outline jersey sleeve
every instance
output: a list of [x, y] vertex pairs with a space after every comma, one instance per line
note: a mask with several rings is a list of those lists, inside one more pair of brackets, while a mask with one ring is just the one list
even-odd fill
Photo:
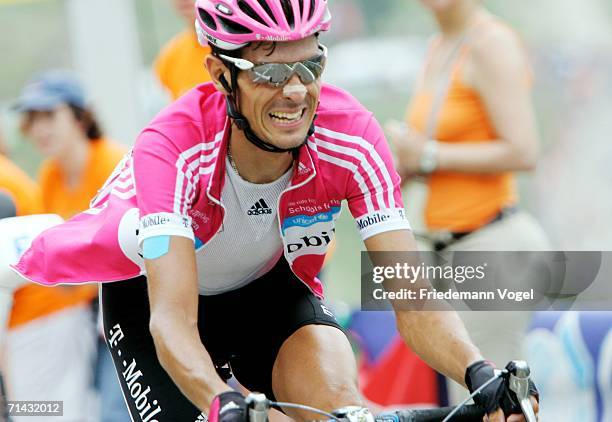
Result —
[[200, 158], [195, 154], [190, 154], [190, 150], [182, 151], [170, 140], [159, 132], [148, 129], [141, 134], [134, 149], [134, 176], [136, 188], [137, 203], [140, 213], [139, 233], [138, 237], [139, 245], [148, 238], [159, 236], [182, 236], [194, 240], [194, 235], [191, 223], [191, 219], [188, 214], [196, 194], [198, 174], [197, 162]]
[[361, 142], [365, 149], [366, 158], [362, 161], [349, 179], [347, 200], [350, 211], [356, 221], [358, 229], [363, 240], [384, 232], [411, 228], [404, 209], [400, 186], [400, 177], [395, 170], [391, 152], [381, 127], [376, 120], [372, 117], [365, 131]]

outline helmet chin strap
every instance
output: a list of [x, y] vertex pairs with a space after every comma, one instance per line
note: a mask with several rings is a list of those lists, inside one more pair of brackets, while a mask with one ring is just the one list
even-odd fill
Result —
[[[238, 110], [237, 103], [237, 89], [234, 91], [222, 74], [219, 81], [228, 93], [226, 97], [226, 106], [227, 114], [234, 122], [239, 130], [243, 131], [247, 140], [257, 147], [267, 152], [282, 153], [292, 153], [296, 157], [299, 150], [307, 141], [309, 137], [314, 134], [314, 119], [313, 119], [306, 137], [300, 145], [290, 148], [280, 148], [265, 141], [258, 137], [251, 128], [250, 124], [244, 115]], [[232, 86], [237, 86], [237, 69], [232, 65], [230, 70], [232, 81]]]

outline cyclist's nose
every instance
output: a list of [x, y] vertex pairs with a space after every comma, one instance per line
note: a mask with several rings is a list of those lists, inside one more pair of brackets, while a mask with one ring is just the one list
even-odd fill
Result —
[[298, 76], [294, 74], [284, 87], [283, 92], [284, 97], [293, 101], [293, 102], [300, 103], [305, 99], [307, 92], [306, 88]]

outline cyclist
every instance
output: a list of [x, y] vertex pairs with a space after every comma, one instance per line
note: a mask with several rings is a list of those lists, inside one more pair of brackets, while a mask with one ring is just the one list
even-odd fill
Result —
[[[158, 115], [141, 134], [134, 148], [93, 202], [90, 210], [37, 239], [15, 268], [27, 278], [45, 284], [114, 281], [102, 285], [102, 304], [108, 340], [132, 417], [141, 420], [199, 420], [246, 421], [244, 398], [224, 383], [227, 366], [244, 386], [280, 400], [298, 402], [329, 410], [351, 405], [364, 406], [357, 387], [355, 359], [347, 339], [322, 299], [321, 283], [317, 278], [343, 200], [347, 200], [368, 251], [415, 250], [415, 243], [403, 211], [399, 182], [382, 130], [371, 114], [345, 92], [320, 82], [327, 55], [316, 34], [329, 28], [330, 18], [326, 0], [240, 0], [226, 1], [200, 0], [196, 2], [197, 29], [202, 43], [210, 43], [213, 52], [205, 60], [213, 82], [190, 91]], [[397, 312], [398, 328], [405, 341], [434, 368], [475, 390], [495, 372], [483, 359], [454, 312]], [[477, 398], [490, 413], [491, 420], [504, 420], [499, 407], [505, 384], [495, 382]], [[286, 409], [290, 417], [305, 418], [307, 414]], [[361, 416], [373, 420], [365, 408]]]

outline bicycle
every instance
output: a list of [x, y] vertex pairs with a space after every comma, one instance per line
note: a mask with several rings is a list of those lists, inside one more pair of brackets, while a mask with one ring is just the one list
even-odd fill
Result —
[[[457, 406], [438, 408], [407, 410], [398, 410], [384, 414], [388, 416], [388, 422], [476, 422], [482, 421], [485, 413], [478, 405], [467, 405], [467, 402], [488, 385], [499, 377], [504, 376], [510, 390], [514, 395], [522, 410], [526, 422], [536, 422], [537, 420], [530, 401], [529, 390], [530, 369], [525, 361], [514, 361], [514, 368], [511, 373], [506, 370], [501, 370], [492, 378], [471, 394], [467, 399]], [[273, 407], [285, 407], [302, 409], [325, 416], [327, 418], [326, 422], [354, 422], [346, 417], [338, 417], [322, 410], [300, 404], [272, 401], [267, 399], [264, 394], [256, 393], [250, 393], [246, 399], [249, 418], [249, 422], [268, 422], [268, 411]]]

